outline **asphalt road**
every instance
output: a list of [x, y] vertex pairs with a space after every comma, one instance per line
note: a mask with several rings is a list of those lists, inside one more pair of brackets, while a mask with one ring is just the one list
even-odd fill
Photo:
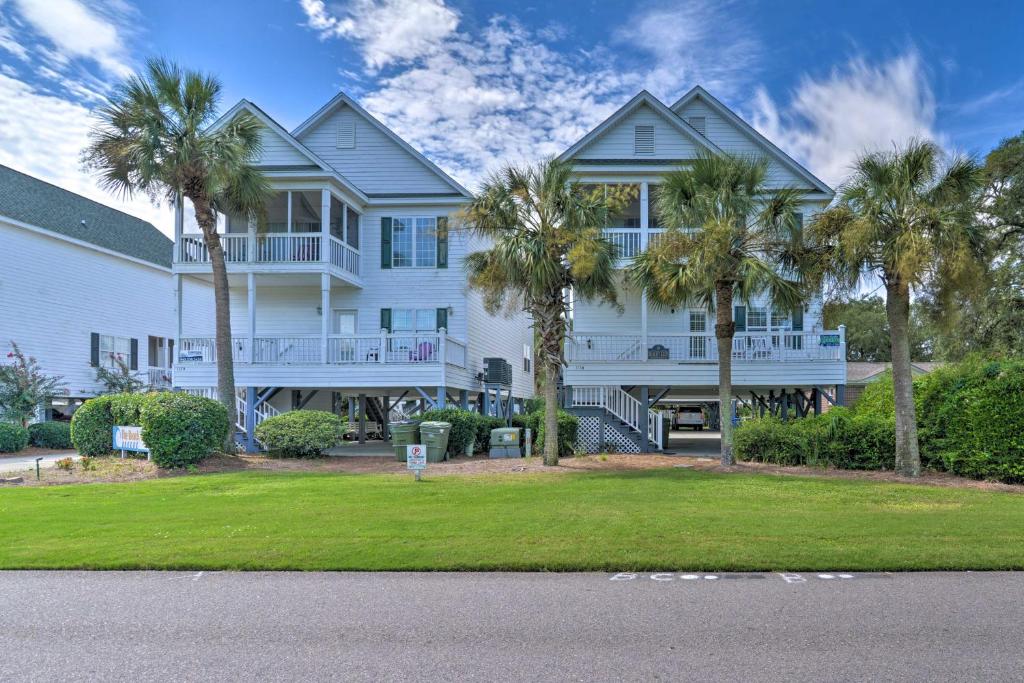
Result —
[[[7, 476], [22, 475], [35, 471], [35, 459], [40, 456], [16, 456], [0, 457], [0, 473]], [[41, 456], [40, 467], [45, 468], [50, 468], [54, 467], [57, 460], [67, 457], [72, 457], [77, 460], [81, 457], [73, 450], [69, 451]]]
[[872, 680], [1024, 680], [1021, 626], [1024, 621], [1024, 574], [998, 573], [741, 575], [667, 574], [612, 577], [606, 574], [364, 574], [285, 573], [0, 572], [0, 681], [100, 680], [328, 680], [537, 681], [686, 680], [781, 681]]

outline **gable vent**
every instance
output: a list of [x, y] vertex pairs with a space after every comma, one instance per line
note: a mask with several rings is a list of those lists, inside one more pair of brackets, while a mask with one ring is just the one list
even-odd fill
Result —
[[686, 119], [687, 123], [701, 134], [706, 136], [706, 117], [702, 116], [693, 116]]
[[345, 113], [340, 116], [338, 124], [337, 139], [337, 148], [342, 149], [352, 149], [356, 147], [355, 134], [355, 116], [351, 113]]
[[634, 154], [654, 154], [655, 150], [655, 129], [653, 125], [637, 125], [634, 129]]

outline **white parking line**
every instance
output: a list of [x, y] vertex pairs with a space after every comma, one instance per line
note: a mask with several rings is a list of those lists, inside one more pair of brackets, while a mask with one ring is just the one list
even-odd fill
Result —
[[779, 573], [775, 574], [757, 573], [742, 573], [710, 574], [661, 572], [651, 573], [621, 572], [608, 577], [612, 581], [627, 581], [646, 580], [658, 583], [668, 583], [678, 581], [691, 582], [698, 581], [761, 580], [776, 577], [789, 584], [806, 584], [811, 580], [816, 581], [839, 581], [855, 579], [876, 578], [887, 578], [886, 574], [874, 573], [858, 574], [843, 572], [829, 572], [808, 574], [792, 573]]

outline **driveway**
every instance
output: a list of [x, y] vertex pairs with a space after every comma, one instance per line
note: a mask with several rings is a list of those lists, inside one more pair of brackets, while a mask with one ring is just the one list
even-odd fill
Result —
[[69, 450], [64, 452], [49, 454], [41, 456], [32, 455], [17, 455], [4, 457], [0, 457], [0, 474], [21, 473], [30, 470], [34, 471], [36, 458], [41, 457], [40, 463], [40, 467], [54, 467], [57, 460], [67, 457], [72, 457], [76, 460], [81, 459], [75, 450]]
[[619, 574], [64, 572], [0, 572], [0, 681], [82, 680], [465, 681], [638, 681], [1021, 680], [1024, 676], [1019, 627], [1024, 621], [1024, 573], [853, 574], [840, 571], [814, 574], [707, 574], [693, 573]]

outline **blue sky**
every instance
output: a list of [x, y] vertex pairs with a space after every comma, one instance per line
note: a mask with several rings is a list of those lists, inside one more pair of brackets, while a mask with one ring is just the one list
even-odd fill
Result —
[[342, 88], [470, 188], [501, 160], [531, 160], [561, 151], [644, 87], [668, 103], [699, 82], [826, 181], [837, 182], [856, 153], [914, 135], [933, 137], [946, 147], [983, 155], [1001, 139], [1024, 129], [1024, 53], [1020, 49], [1024, 2], [713, 2], [709, 0], [622, 2], [615, 0], [529, 4], [456, 0], [0, 0], [0, 162], [140, 215], [170, 232], [167, 208], [153, 208], [143, 197], [127, 201], [105, 196], [79, 168], [78, 156], [90, 124], [89, 113], [119, 79], [155, 54], [216, 74], [224, 83], [224, 109], [243, 96], [254, 101], [290, 129]]

